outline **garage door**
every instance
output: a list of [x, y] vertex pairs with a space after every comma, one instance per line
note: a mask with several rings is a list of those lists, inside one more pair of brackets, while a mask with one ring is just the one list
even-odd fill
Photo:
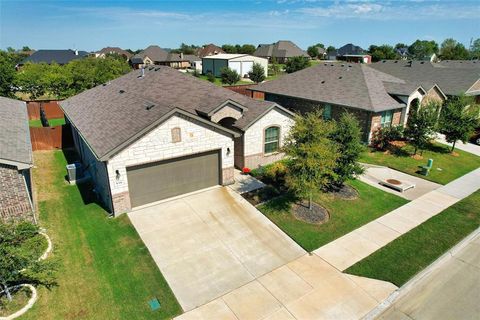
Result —
[[252, 71], [253, 65], [253, 61], [246, 61], [242, 62], [242, 76], [248, 75], [249, 72]]
[[228, 66], [229, 66], [230, 69], [235, 70], [240, 76], [244, 76], [242, 74], [241, 66], [241, 62], [234, 61], [230, 61]]
[[127, 175], [132, 208], [171, 197], [209, 187], [220, 184], [220, 152], [214, 151], [177, 158], [164, 161], [131, 167], [127, 168]]

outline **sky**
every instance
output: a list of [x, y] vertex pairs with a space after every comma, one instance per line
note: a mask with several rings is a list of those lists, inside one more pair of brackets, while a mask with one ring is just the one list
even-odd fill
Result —
[[468, 47], [471, 39], [480, 38], [480, 0], [472, 1], [413, 0], [395, 1], [356, 0], [334, 1], [319, 0], [231, 1], [188, 0], [184, 1], [148, 1], [138, 0], [116, 1], [86, 1], [82, 0], [60, 1], [44, 1], [0, 0], [0, 49], [28, 46], [35, 49], [72, 49], [95, 51], [107, 46], [118, 46], [124, 48], [139, 49], [155, 44], [165, 48], [177, 48], [182, 43], [201, 45], [210, 43], [221, 44], [250, 44], [271, 43], [281, 40], [291, 40], [304, 49], [313, 44], [320, 43], [337, 47], [350, 43], [366, 48], [370, 45], [405, 43], [410, 44], [417, 39], [434, 40], [440, 43], [446, 38], [451, 37], [463, 43]]

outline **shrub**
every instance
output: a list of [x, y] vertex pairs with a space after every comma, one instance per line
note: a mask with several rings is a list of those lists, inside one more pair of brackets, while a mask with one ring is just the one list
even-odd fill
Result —
[[214, 75], [212, 75], [214, 74], [210, 72], [208, 73], [207, 74], [207, 80], [213, 83], [214, 83], [216, 79]]
[[285, 178], [287, 168], [284, 162], [280, 161], [279, 161], [267, 166], [265, 166], [264, 171], [263, 173], [265, 178], [269, 180], [273, 183], [276, 184], [283, 183]]
[[264, 69], [260, 64], [256, 63], [254, 63], [252, 69], [248, 74], [250, 79], [253, 81], [258, 84], [259, 83], [265, 80], [265, 78], [266, 78]]
[[221, 80], [223, 84], [233, 85], [239, 81], [240, 81], [240, 76], [236, 71], [231, 69], [227, 67], [225, 67], [221, 69]]
[[192, 74], [194, 77], [200, 77], [200, 72], [199, 71], [195, 69]]
[[373, 134], [371, 143], [374, 148], [380, 150], [386, 150], [389, 146], [392, 141], [403, 140], [403, 134], [404, 130], [403, 126], [391, 126], [377, 129]]
[[298, 57], [293, 57], [288, 59], [286, 63], [286, 72], [288, 73], [292, 73], [306, 68], [310, 66], [310, 62], [309, 58], [301, 56], [296, 56]]

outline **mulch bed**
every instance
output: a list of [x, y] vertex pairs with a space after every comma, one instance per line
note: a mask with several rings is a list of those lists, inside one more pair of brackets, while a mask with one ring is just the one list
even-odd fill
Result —
[[295, 218], [301, 221], [312, 224], [322, 224], [329, 220], [330, 215], [327, 210], [323, 207], [315, 203], [312, 203], [312, 210], [310, 210], [308, 206], [308, 202], [304, 202], [300, 204], [296, 204], [292, 206], [292, 211]]
[[330, 194], [337, 198], [344, 200], [354, 200], [358, 199], [359, 195], [358, 191], [354, 188], [348, 185], [344, 184], [341, 188], [329, 191], [329, 195]]

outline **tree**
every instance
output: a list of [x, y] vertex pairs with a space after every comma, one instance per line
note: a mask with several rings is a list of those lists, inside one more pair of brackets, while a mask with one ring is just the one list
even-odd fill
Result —
[[480, 110], [479, 106], [475, 104], [473, 97], [465, 96], [458, 97], [451, 97], [442, 108], [439, 124], [439, 129], [440, 133], [444, 134], [447, 142], [452, 143], [452, 147], [451, 151], [453, 152], [457, 141], [467, 142], [474, 132], [476, 128], [480, 125], [479, 116], [480, 118]]
[[31, 51], [32, 49], [28, 46], [23, 46], [22, 49], [22, 51]]
[[473, 59], [480, 59], [480, 38], [474, 40], [471, 45], [470, 48], [470, 57]]
[[337, 49], [336, 48], [332, 46], [328, 46], [326, 50], [327, 53], [333, 52]]
[[335, 178], [332, 182], [333, 185], [340, 188], [346, 180], [352, 179], [357, 175], [363, 173], [363, 167], [357, 162], [364, 149], [361, 137], [361, 131], [359, 122], [355, 116], [348, 112], [344, 112], [337, 123], [332, 135], [332, 140], [336, 142], [338, 146], [338, 150], [340, 155], [336, 162], [336, 165], [334, 170], [335, 174]]
[[430, 57], [434, 54], [438, 54], [438, 44], [434, 41], [420, 40], [416, 40], [415, 42], [411, 44], [408, 48], [409, 53], [413, 56], [414, 59], [420, 59], [418, 60], [426, 59]]
[[29, 95], [30, 99], [34, 100], [47, 93], [48, 89], [48, 81], [47, 74], [49, 67], [49, 65], [45, 63], [26, 63], [16, 75], [15, 82], [20, 91]]
[[442, 42], [439, 55], [441, 59], [448, 60], [465, 60], [469, 58], [469, 53], [465, 46], [452, 38], [447, 38], [449, 39], [446, 39]]
[[222, 44], [222, 50], [225, 51], [225, 52], [230, 54], [237, 53], [237, 50], [235, 46], [233, 45], [228, 44], [224, 44], [223, 46]]
[[55, 263], [45, 260], [39, 260], [39, 256], [36, 256], [32, 246], [34, 238], [38, 237], [39, 231], [38, 227], [28, 222], [19, 222], [21, 223], [11, 224], [0, 223], [0, 284], [9, 301], [12, 301], [11, 291], [11, 286], [26, 282], [36, 284], [41, 284], [47, 286], [51, 286], [55, 284], [54, 272], [56, 268]]
[[369, 54], [371, 55], [374, 62], [387, 59], [388, 60], [394, 59], [397, 58], [397, 54], [395, 50], [392, 46], [388, 45], [380, 45], [382, 46], [371, 45], [368, 50]]
[[417, 154], [418, 149], [423, 150], [427, 145], [435, 133], [436, 126], [438, 115], [439, 106], [437, 102], [431, 101], [415, 110], [410, 112], [406, 129], [404, 131], [405, 136], [410, 142], [414, 147], [414, 152], [413, 156]]
[[256, 47], [254, 45], [250, 44], [243, 44], [239, 50], [238, 49], [238, 53], [245, 54], [250, 54], [250, 55], [254, 53], [256, 49]]
[[397, 43], [394, 48], [397, 49], [408, 48], [408, 45], [407, 45], [403, 43]]
[[304, 199], [308, 197], [309, 203], [309, 209], [312, 210], [312, 199], [314, 194], [323, 189], [326, 189], [335, 173], [336, 162], [339, 157], [336, 143], [330, 139], [335, 129], [335, 123], [331, 121], [326, 121], [322, 119], [322, 110], [316, 110], [305, 115], [296, 115], [295, 122], [286, 139], [284, 147], [284, 151], [291, 161], [287, 161], [287, 170], [285, 180], [288, 187], [297, 196]]
[[272, 57], [271, 60], [270, 67], [272, 74], [273, 75], [277, 75], [280, 71], [280, 65], [279, 65], [277, 60], [276, 57]]
[[221, 70], [221, 82], [224, 84], [233, 85], [239, 81], [240, 81], [240, 76], [236, 71], [231, 69], [227, 67], [223, 67]]
[[259, 83], [265, 80], [266, 77], [264, 69], [261, 64], [255, 63], [254, 62], [252, 69], [248, 74], [250, 79], [251, 80], [258, 84]]
[[317, 58], [319, 55], [319, 51], [317, 46], [315, 45], [311, 46], [307, 48], [307, 53], [308, 53], [310, 57], [315, 58]]
[[15, 89], [13, 88], [15, 75], [16, 71], [15, 70], [15, 64], [7, 52], [0, 51], [0, 96], [8, 97], [13, 98]]
[[296, 56], [298, 57], [293, 57], [287, 60], [286, 65], [286, 72], [288, 73], [292, 73], [306, 68], [310, 66], [310, 60], [306, 57], [300, 56]]

